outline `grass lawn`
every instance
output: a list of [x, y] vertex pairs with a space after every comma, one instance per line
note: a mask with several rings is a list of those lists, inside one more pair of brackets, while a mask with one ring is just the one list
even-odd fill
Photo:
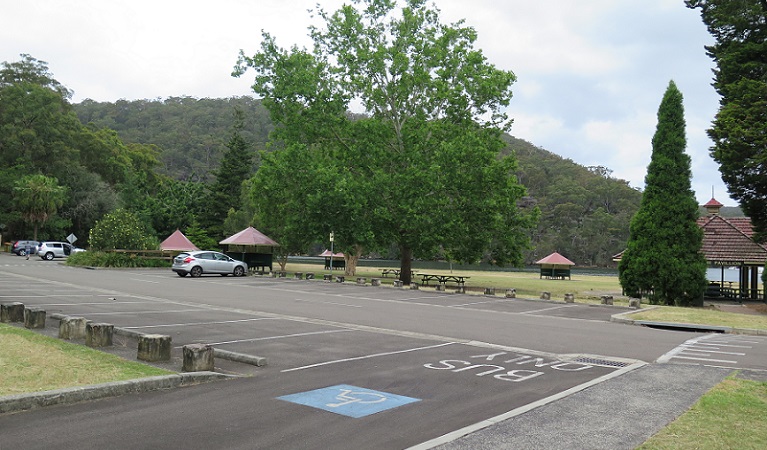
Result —
[[630, 318], [636, 320], [662, 321], [667, 322], [727, 326], [735, 328], [758, 329], [767, 330], [767, 315], [756, 315], [725, 312], [714, 309], [669, 307], [664, 306], [655, 309], [651, 309], [631, 314]]
[[[466, 285], [469, 292], [481, 292], [487, 287], [495, 288], [501, 295], [506, 289], [514, 288], [518, 297], [529, 298], [539, 298], [542, 292], [550, 292], [552, 299], [563, 300], [565, 292], [574, 294], [577, 302], [598, 302], [602, 295], [613, 295], [617, 304], [622, 302], [628, 305], [628, 298], [622, 296], [622, 290], [617, 277], [574, 274], [571, 280], [558, 280], [540, 279], [538, 272], [505, 271], [453, 270], [453, 274], [471, 277], [467, 281]], [[320, 264], [303, 264], [289, 262], [286, 267], [286, 271], [290, 273], [299, 272], [314, 272], [318, 278], [323, 273], [330, 273]], [[391, 284], [394, 279], [390, 276], [386, 278], [381, 278], [382, 267], [364, 267], [364, 261], [357, 267], [356, 276], [370, 278], [380, 278], [384, 284]], [[448, 274], [449, 271], [423, 269], [425, 270], [413, 269], [417, 273], [421, 271], [431, 273]], [[344, 270], [334, 270], [333, 274], [342, 275]], [[279, 266], [275, 264], [274, 270], [279, 270]], [[399, 267], [392, 266], [388, 268], [394, 269]]]
[[171, 374], [172, 372], [124, 359], [83, 346], [44, 336], [26, 329], [0, 324], [0, 396], [42, 391], [85, 385]]
[[687, 412], [640, 446], [640, 450], [666, 449], [767, 449], [767, 428], [764, 423], [767, 412], [767, 383], [738, 379], [731, 376], [708, 392]]

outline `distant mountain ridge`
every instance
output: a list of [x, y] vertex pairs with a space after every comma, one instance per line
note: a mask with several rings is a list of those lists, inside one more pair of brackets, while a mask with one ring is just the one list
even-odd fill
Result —
[[[519, 167], [517, 173], [519, 181], [528, 188], [527, 205], [537, 205], [542, 211], [541, 222], [532, 237], [534, 247], [526, 257], [529, 264], [556, 250], [581, 266], [612, 266], [612, 256], [624, 248], [631, 218], [639, 206], [641, 192], [629, 186], [626, 181], [612, 178], [610, 169], [601, 166], [585, 167], [525, 141], [508, 135], [504, 137], [508, 145], [504, 152], [515, 154]], [[212, 171], [217, 168], [234, 123], [234, 109], [238, 108], [244, 112], [245, 124], [242, 134], [253, 146], [254, 150], [267, 149], [268, 137], [273, 126], [268, 113], [259, 100], [251, 97], [236, 97], [221, 99], [182, 97], [172, 97], [167, 99], [106, 102], [84, 101], [73, 106], [81, 121], [114, 129], [125, 143], [153, 144], [160, 148], [163, 172], [177, 179], [211, 181]]]

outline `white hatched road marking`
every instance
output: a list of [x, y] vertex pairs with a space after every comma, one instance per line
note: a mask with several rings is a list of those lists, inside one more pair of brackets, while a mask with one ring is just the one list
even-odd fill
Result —
[[754, 345], [764, 343], [758, 339], [751, 336], [725, 335], [716, 334], [710, 334], [690, 339], [657, 359], [657, 363], [665, 363], [675, 360], [700, 361], [703, 365], [715, 365], [705, 363], [719, 363], [714, 367], [727, 367], [720, 364], [729, 364], [733, 365], [738, 364], [738, 359], [716, 359], [729, 355], [732, 357], [747, 356], [746, 351], [754, 348]]

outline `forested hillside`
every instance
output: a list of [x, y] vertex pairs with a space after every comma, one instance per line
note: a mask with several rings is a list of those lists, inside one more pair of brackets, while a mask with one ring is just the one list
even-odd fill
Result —
[[[580, 265], [603, 266], [612, 264], [611, 256], [622, 250], [628, 237], [629, 221], [639, 205], [641, 193], [622, 180], [612, 178], [610, 170], [603, 167], [584, 167], [524, 141], [508, 136], [508, 150], [516, 155], [519, 165], [518, 178], [528, 189], [528, 202], [541, 208], [542, 216], [533, 241], [535, 248], [528, 254], [527, 263], [532, 262], [557, 250]], [[166, 174], [180, 180], [211, 181], [213, 171], [217, 168], [234, 122], [234, 107], [240, 108], [244, 113], [245, 122], [242, 133], [255, 150], [264, 149], [272, 126], [267, 112], [256, 98], [244, 97], [221, 99], [198, 99], [184, 97], [161, 100], [120, 101], [113, 103], [101, 103], [88, 100], [73, 106], [82, 122], [115, 129], [125, 143], [155, 144], [160, 150], [160, 158]]]
[[99, 127], [104, 127], [117, 131], [123, 142], [153, 144], [161, 149], [160, 161], [166, 174], [178, 180], [211, 182], [211, 171], [217, 168], [234, 122], [234, 109], [239, 108], [243, 113], [244, 121], [241, 134], [244, 139], [252, 145], [254, 150], [264, 149], [272, 126], [268, 113], [261, 105], [259, 100], [249, 97], [236, 97], [224, 99], [198, 99], [190, 97], [173, 97], [163, 100], [139, 100], [133, 101], [119, 100], [114, 103], [86, 100], [73, 106], [82, 123], [91, 122]]

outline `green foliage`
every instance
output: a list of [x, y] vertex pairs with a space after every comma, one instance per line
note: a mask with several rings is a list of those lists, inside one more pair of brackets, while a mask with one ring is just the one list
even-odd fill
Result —
[[135, 144], [152, 144], [163, 151], [158, 158], [160, 163], [159, 172], [174, 179], [209, 182], [213, 180], [213, 172], [218, 167], [236, 120], [233, 110], [238, 107], [243, 113], [243, 126], [240, 132], [241, 138], [255, 149], [264, 149], [273, 126], [266, 109], [262, 107], [260, 100], [249, 97], [235, 97], [223, 99], [180, 97], [171, 97], [164, 100], [137, 100], [133, 101], [119, 100], [115, 103], [86, 100], [73, 106], [82, 123], [91, 123], [99, 127], [115, 130], [123, 142]]
[[186, 228], [184, 232], [185, 235], [194, 245], [203, 250], [219, 250], [220, 246], [216, 240], [210, 237], [206, 230], [202, 229], [196, 222], [194, 222]]
[[132, 254], [98, 251], [88, 251], [71, 254], [67, 259], [66, 264], [71, 266], [86, 267], [104, 267], [127, 268], [135, 268], [146, 267], [150, 268], [165, 267], [170, 267], [172, 263], [166, 259], [162, 259], [145, 257]]
[[[317, 12], [327, 28], [310, 28], [314, 51], [280, 49], [271, 35], [264, 33], [260, 52], [252, 57], [241, 54], [234, 74], [240, 76], [249, 68], [255, 69], [254, 91], [261, 95], [277, 127], [274, 134], [289, 147], [285, 159], [270, 161], [276, 173], [290, 173], [290, 179], [256, 175], [261, 189], [273, 183], [294, 184], [297, 177], [309, 180], [302, 195], [294, 190], [290, 206], [263, 205], [258, 218], [267, 221], [274, 210], [294, 208], [304, 223], [298, 224], [283, 216], [283, 234], [299, 237], [298, 229], [307, 228], [311, 236], [335, 231], [338, 249], [354, 259], [365, 249], [385, 248], [394, 241], [400, 248], [402, 272], [408, 284], [412, 257], [431, 257], [441, 249], [459, 261], [475, 261], [492, 248], [494, 262], [519, 264], [527, 233], [537, 216], [516, 210], [516, 202], [525, 192], [515, 180], [513, 159], [497, 160], [503, 144], [499, 134], [511, 124], [505, 112], [515, 75], [489, 64], [481, 51], [474, 49], [476, 31], [461, 24], [440, 24], [439, 11], [421, 0], [396, 1], [362, 0], [330, 14], [320, 8]], [[354, 98], [365, 107], [365, 116], [351, 119], [347, 113]], [[285, 201], [285, 197], [276, 192], [271, 201]]]
[[[232, 134], [218, 169], [214, 171], [215, 181], [210, 187], [210, 191], [206, 203], [204, 222], [210, 234], [214, 236], [223, 238], [226, 233], [222, 224], [225, 218], [232, 218], [231, 210], [238, 210], [242, 208], [241, 198], [243, 182], [252, 175], [253, 150], [247, 141], [242, 137], [242, 131], [244, 118], [241, 110], [235, 109], [236, 120]], [[249, 221], [252, 217], [246, 217], [245, 221]], [[240, 231], [244, 227], [236, 229]]]
[[689, 156], [684, 152], [686, 146], [684, 112], [681, 94], [672, 80], [669, 84], [658, 111], [658, 125], [652, 141], [653, 151], [645, 180], [646, 186], [640, 207], [631, 222], [630, 237], [619, 266], [620, 282], [627, 295], [634, 297], [648, 296], [652, 304], [687, 306], [701, 304], [706, 284], [706, 262], [700, 251], [702, 244], [702, 231], [696, 222], [698, 215], [698, 206], [690, 185], [691, 173]]
[[703, 21], [717, 42], [705, 49], [716, 64], [714, 87], [721, 96], [720, 108], [708, 133], [714, 143], [710, 154], [719, 165], [720, 172], [731, 196], [739, 201], [744, 213], [750, 217], [758, 240], [767, 239], [767, 57], [767, 3], [763, 0], [687, 0], [687, 7], [700, 9]]
[[537, 205], [541, 212], [541, 218], [533, 235], [533, 248], [526, 256], [526, 262], [530, 264], [555, 251], [559, 252], [580, 265], [595, 266], [608, 266], [612, 264], [612, 256], [625, 249], [631, 218], [638, 209], [642, 196], [640, 191], [629, 186], [628, 182], [611, 177], [611, 170], [604, 167], [584, 167], [524, 141], [507, 136], [508, 146], [504, 152], [513, 152], [519, 164], [517, 172], [520, 182], [527, 187], [529, 196], [522, 200], [522, 204]]
[[98, 250], [124, 249], [135, 250], [158, 249], [159, 241], [140, 219], [135, 214], [123, 209], [118, 209], [104, 216], [91, 230], [89, 240], [91, 248]]
[[68, 190], [64, 186], [59, 186], [56, 178], [48, 177], [41, 175], [27, 175], [18, 180], [14, 187], [14, 193], [15, 205], [23, 218], [34, 225], [34, 235], [33, 239], [37, 241], [37, 236], [38, 226], [43, 224], [51, 218], [63, 204]]

